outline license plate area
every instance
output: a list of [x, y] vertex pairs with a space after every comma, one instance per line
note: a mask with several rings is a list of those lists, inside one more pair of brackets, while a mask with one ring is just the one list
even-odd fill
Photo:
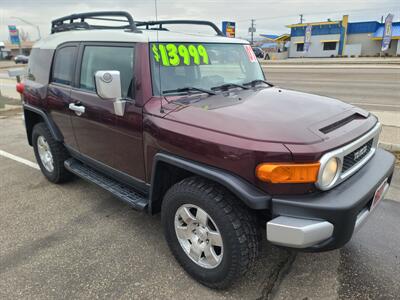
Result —
[[380, 185], [375, 192], [371, 205], [370, 210], [372, 211], [384, 197], [387, 190], [389, 186], [388, 182], [388, 178], [386, 178]]

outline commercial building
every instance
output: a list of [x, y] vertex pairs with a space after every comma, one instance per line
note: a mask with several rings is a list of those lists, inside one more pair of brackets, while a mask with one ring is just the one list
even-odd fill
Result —
[[29, 56], [30, 53], [34, 42], [30, 41], [23, 41], [22, 40], [21, 45], [15, 44], [10, 43], [9, 41], [4, 41], [6, 42], [0, 42], [0, 60], [8, 58], [17, 56], [17, 55], [21, 54]]
[[[289, 57], [321, 57], [344, 56], [372, 56], [389, 55], [391, 56], [400, 55], [400, 22], [392, 22], [392, 39], [387, 51], [382, 52], [381, 48], [385, 24], [376, 21], [356, 22], [350, 23], [346, 14], [341, 21], [332, 21], [296, 24], [288, 25], [291, 31], [290, 37]], [[311, 37], [308, 51], [305, 51], [305, 43], [306, 28], [311, 25]]]

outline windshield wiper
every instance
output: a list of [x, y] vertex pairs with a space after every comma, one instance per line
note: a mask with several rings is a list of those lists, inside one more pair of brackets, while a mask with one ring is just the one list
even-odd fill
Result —
[[216, 95], [216, 93], [210, 90], [194, 87], [182, 87], [184, 88], [180, 88], [168, 90], [163, 91], [162, 93], [165, 94], [173, 93], [178, 92], [186, 92], [188, 93], [193, 92], [197, 92], [206, 93], [210, 95]]
[[245, 86], [240, 84], [232, 83], [227, 83], [225, 84], [224, 84], [217, 86], [211, 88], [211, 90], [226, 89], [232, 88], [234, 87], [238, 87], [246, 90], [247, 89], [249, 88]]
[[249, 85], [253, 87], [257, 85], [257, 84], [264, 83], [270, 86], [270, 87], [274, 87], [272, 86], [274, 85], [264, 80], [258, 79], [242, 84], [246, 86]]

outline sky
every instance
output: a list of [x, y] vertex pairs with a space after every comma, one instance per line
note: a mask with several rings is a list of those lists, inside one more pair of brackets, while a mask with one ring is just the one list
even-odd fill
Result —
[[36, 40], [38, 36], [36, 27], [28, 25], [14, 17], [18, 17], [35, 25], [39, 26], [42, 38], [50, 33], [50, 24], [52, 19], [74, 13], [93, 11], [114, 10], [125, 10], [130, 12], [135, 20], [156, 20], [155, 2], [157, 5], [157, 13], [158, 19], [203, 19], [213, 21], [220, 27], [223, 20], [236, 22], [237, 37], [249, 38], [250, 19], [255, 19], [256, 35], [263, 34], [278, 34], [289, 33], [288, 24], [299, 23], [299, 14], [303, 14], [305, 22], [325, 21], [329, 18], [333, 20], [340, 20], [344, 14], [349, 14], [350, 22], [375, 20], [380, 21], [381, 17], [391, 13], [395, 14], [394, 21], [400, 21], [400, 0], [341, 0], [337, 1], [313, 0], [280, 0], [276, 1], [266, 0], [173, 0], [116, 0], [112, 1], [98, 0], [79, 1], [75, 0], [0, 0], [0, 41], [9, 39], [7, 25], [13, 24], [29, 33], [31, 40]]

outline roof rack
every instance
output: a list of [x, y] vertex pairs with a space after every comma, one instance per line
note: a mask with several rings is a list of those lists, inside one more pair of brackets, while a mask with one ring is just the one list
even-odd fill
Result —
[[[203, 25], [212, 27], [214, 29], [218, 36], [225, 36], [219, 28], [213, 23], [209, 21], [197, 20], [165, 20], [161, 21], [151, 21], [137, 22], [135, 23], [137, 27], [141, 27], [145, 25], [146, 29], [153, 30], [168, 30], [167, 28], [163, 28], [162, 24], [163, 25], [172, 24], [186, 24]], [[159, 25], [159, 27], [157, 28], [150, 28], [150, 26], [154, 26], [155, 25]]]
[[[74, 14], [56, 19], [52, 21], [51, 33], [54, 33], [79, 29], [89, 30], [92, 29], [125, 29], [130, 30], [134, 32], [138, 32], [136, 25], [130, 13], [123, 11], [102, 11], [100, 12], [95, 12]], [[98, 20], [116, 22], [120, 22], [129, 23], [126, 25], [118, 26], [96, 25], [91, 25], [86, 22], [89, 19], [94, 20]], [[122, 17], [127, 19], [115, 18], [112, 17]]]

